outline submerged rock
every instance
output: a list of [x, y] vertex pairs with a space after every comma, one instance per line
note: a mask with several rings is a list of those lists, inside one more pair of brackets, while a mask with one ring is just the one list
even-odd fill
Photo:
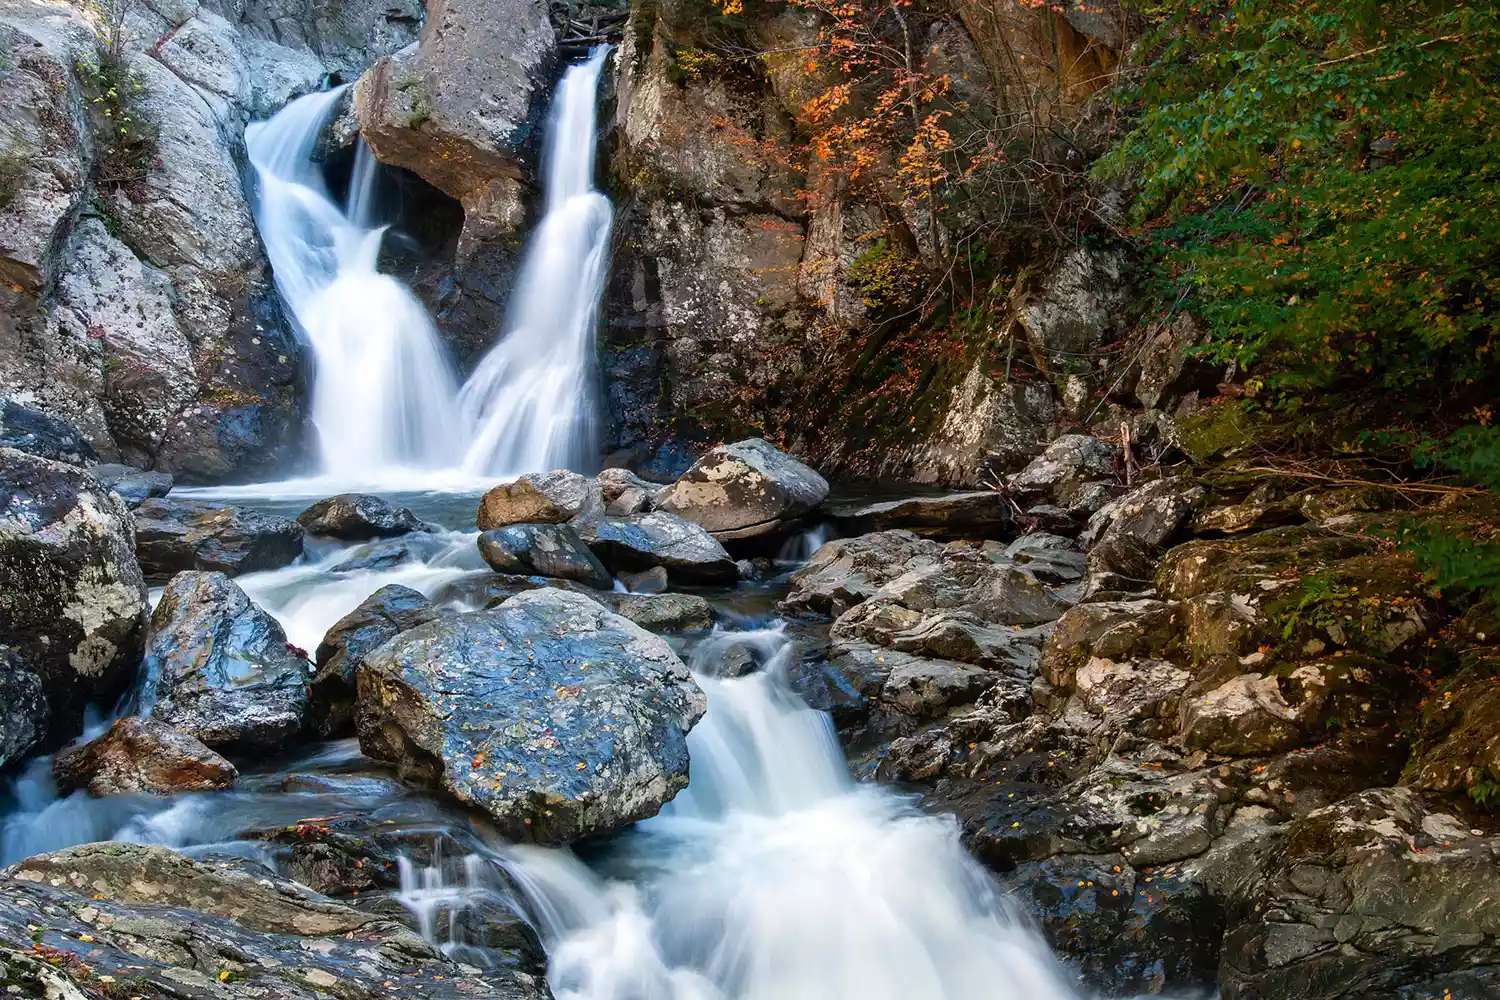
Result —
[[296, 521], [246, 508], [190, 500], [148, 499], [135, 509], [136, 551], [143, 572], [150, 580], [163, 580], [182, 570], [217, 571], [230, 576], [288, 566], [302, 554], [303, 529]]
[[309, 712], [307, 661], [289, 646], [281, 623], [252, 602], [234, 582], [222, 573], [184, 572], [170, 580], [152, 617], [143, 672], [150, 679], [144, 697], [154, 704], [151, 715], [215, 748], [274, 750], [284, 748], [304, 730]]
[[481, 498], [476, 520], [479, 531], [487, 531], [520, 523], [553, 524], [567, 522], [579, 517], [603, 513], [603, 497], [597, 482], [564, 469], [547, 473], [523, 475], [513, 482], [494, 487]]
[[706, 710], [705, 698], [666, 642], [584, 596], [545, 588], [521, 594], [492, 609], [445, 618], [405, 632], [367, 656], [358, 673], [357, 720], [362, 750], [374, 758], [395, 763], [408, 780], [440, 786], [461, 801], [490, 813], [506, 836], [552, 844], [608, 832], [654, 814], [687, 783], [687, 733]]
[[357, 670], [364, 657], [395, 636], [437, 618], [439, 613], [434, 604], [419, 592], [397, 584], [390, 584], [379, 589], [328, 630], [315, 653], [316, 673], [310, 685], [310, 709], [314, 727], [321, 736], [330, 740], [355, 734], [354, 709]]
[[478, 542], [479, 550], [487, 563], [498, 572], [572, 580], [598, 589], [608, 589], [613, 583], [610, 573], [584, 542], [576, 528], [567, 524], [515, 524], [481, 533]]
[[758, 437], [714, 448], [699, 458], [683, 476], [654, 497], [654, 508], [684, 517], [720, 538], [743, 538], [774, 530], [780, 522], [798, 517], [814, 509], [827, 495], [830, 486], [817, 472]]
[[[541, 978], [504, 968], [483, 972], [450, 959], [398, 920], [342, 905], [251, 861], [217, 855], [194, 861], [164, 847], [103, 842], [33, 857], [0, 873], [0, 955], [4, 955], [6, 981], [19, 986], [21, 996], [90, 997], [193, 997], [202, 1000], [237, 1000], [254, 995], [302, 1000], [333, 994], [343, 1000], [369, 1000], [391, 996], [395, 982], [410, 990], [420, 982], [422, 998], [448, 1000], [482, 996], [508, 1000], [545, 1000], [551, 996]], [[43, 926], [35, 922], [39, 913], [48, 914]]]
[[128, 466], [111, 464], [94, 466], [88, 471], [105, 486], [120, 496], [128, 506], [135, 508], [148, 499], [164, 497], [171, 491], [175, 481], [171, 475], [163, 472], [145, 471]]
[[671, 578], [692, 582], [730, 582], [738, 577], [738, 568], [723, 546], [699, 525], [667, 512], [654, 512], [622, 518], [608, 518], [580, 525], [584, 539], [606, 566], [616, 573], [645, 570], [655, 566], [665, 568]]
[[80, 731], [85, 708], [92, 703], [110, 709], [135, 677], [145, 632], [146, 590], [137, 562], [130, 514], [123, 504], [83, 470], [9, 449], [0, 449], [0, 646], [10, 647], [3, 659], [4, 684], [10, 694], [3, 741], [16, 755], [40, 741], [57, 745]]
[[425, 524], [408, 509], [395, 506], [377, 496], [349, 493], [322, 500], [303, 511], [296, 520], [308, 533], [350, 541], [365, 541], [377, 538], [388, 538], [423, 530]]
[[176, 730], [155, 719], [130, 717], [119, 720], [105, 733], [89, 743], [60, 752], [53, 761], [53, 772], [63, 792], [81, 786], [97, 797], [145, 792], [160, 795], [225, 788], [232, 784], [238, 773], [233, 765], [192, 736]]
[[348, 573], [389, 569], [395, 566], [427, 560], [440, 554], [450, 543], [443, 535], [433, 532], [415, 532], [410, 534], [368, 542], [353, 549], [346, 558], [329, 570], [334, 573]]

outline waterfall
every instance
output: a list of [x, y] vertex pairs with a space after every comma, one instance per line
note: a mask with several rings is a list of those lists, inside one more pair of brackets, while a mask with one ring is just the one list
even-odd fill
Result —
[[[613, 878], [604, 878], [565, 851], [509, 847], [502, 862], [525, 894], [549, 954], [549, 980], [557, 1000], [914, 1000], [1073, 1000], [1067, 974], [964, 850], [953, 818], [924, 815], [902, 796], [851, 781], [828, 716], [810, 709], [790, 688], [786, 674], [797, 653], [786, 635], [775, 630], [718, 637], [700, 646], [690, 666], [708, 697], [708, 712], [689, 737], [691, 784], [656, 818], [639, 824], [603, 863]], [[743, 678], [713, 676], [727, 644], [748, 644], [763, 669]]]
[[463, 389], [461, 404], [476, 429], [463, 464], [469, 473], [507, 476], [562, 467], [584, 469], [597, 462], [593, 361], [599, 305], [605, 280], [612, 210], [608, 199], [593, 187], [595, 158], [596, 90], [608, 48], [600, 46], [585, 63], [571, 67], [561, 81], [553, 104], [544, 158], [546, 193], [545, 213], [527, 251], [508, 307], [504, 338], [489, 351]]
[[375, 174], [372, 159], [363, 148], [357, 161], [364, 171], [351, 186], [351, 210], [346, 213], [330, 197], [313, 154], [316, 143], [344, 88], [300, 97], [268, 122], [251, 124], [246, 131], [247, 150], [259, 183], [255, 217], [282, 298], [314, 356], [313, 422], [316, 429], [323, 473], [336, 478], [366, 480], [382, 471], [400, 467], [443, 468], [456, 462], [461, 445], [455, 381], [424, 307], [403, 284], [376, 270], [383, 229], [364, 225], [372, 215]]

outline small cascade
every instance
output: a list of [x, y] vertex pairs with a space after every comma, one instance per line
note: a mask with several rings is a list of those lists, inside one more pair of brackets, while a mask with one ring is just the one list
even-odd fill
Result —
[[259, 182], [255, 217], [283, 300], [314, 355], [313, 421], [318, 435], [322, 471], [332, 477], [361, 482], [395, 467], [444, 468], [456, 464], [461, 440], [455, 381], [424, 307], [404, 285], [376, 269], [383, 229], [367, 225], [375, 210], [376, 171], [373, 159], [361, 145], [348, 213], [332, 201], [313, 156], [317, 140], [343, 88], [300, 97], [272, 119], [246, 128], [246, 145]]
[[[718, 636], [700, 648], [691, 665], [709, 700], [709, 712], [689, 736], [692, 782], [657, 818], [641, 823], [604, 863], [614, 880], [600, 876], [565, 852], [523, 847], [509, 849], [504, 863], [526, 896], [549, 953], [551, 986], [559, 1000], [913, 1000], [1070, 1000], [1075, 996], [1061, 967], [960, 845], [955, 821], [923, 814], [888, 790], [851, 782], [828, 717], [807, 707], [792, 691], [785, 672], [797, 655], [792, 642], [779, 631]], [[738, 643], [762, 669], [747, 676], [726, 679], [716, 661]]]
[[507, 476], [562, 467], [584, 469], [596, 463], [595, 394], [592, 381], [599, 304], [605, 282], [612, 211], [609, 200], [592, 186], [595, 165], [596, 91], [608, 48], [600, 46], [585, 63], [570, 67], [558, 87], [548, 128], [545, 162], [546, 211], [527, 251], [510, 301], [503, 338], [489, 351], [463, 389], [461, 404], [475, 431], [463, 463], [468, 473]]

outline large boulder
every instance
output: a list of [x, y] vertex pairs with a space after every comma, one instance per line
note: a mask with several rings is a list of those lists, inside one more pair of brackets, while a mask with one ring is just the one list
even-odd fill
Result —
[[1223, 1000], [1398, 1000], [1422, 996], [1472, 1000], [1500, 995], [1500, 839], [1427, 805], [1410, 789], [1387, 788], [1367, 790], [1312, 813], [1292, 824], [1281, 847], [1245, 878], [1231, 898], [1220, 980]]
[[367, 656], [358, 672], [357, 720], [361, 747], [369, 756], [395, 763], [407, 779], [441, 786], [462, 802], [490, 813], [506, 837], [554, 843], [607, 832], [654, 814], [687, 783], [687, 734], [706, 709], [704, 696], [666, 642], [582, 595], [545, 588], [521, 594], [492, 609], [445, 618], [405, 632]]
[[817, 472], [758, 437], [711, 449], [674, 483], [655, 496], [654, 508], [682, 516], [721, 538], [749, 537], [776, 529], [778, 523], [801, 516], [816, 507], [827, 495], [830, 486]]
[[632, 572], [657, 567], [665, 568], [672, 578], [690, 582], [731, 582], [738, 578], [738, 567], [720, 543], [699, 525], [667, 512], [655, 511], [621, 518], [608, 518], [583, 524], [580, 529], [587, 544], [610, 570]]
[[362, 1000], [392, 996], [396, 982], [411, 995], [440, 1000], [485, 996], [505, 1000], [543, 1000], [551, 995], [541, 978], [503, 967], [483, 971], [449, 958], [399, 919], [342, 905], [256, 863], [217, 854], [195, 861], [164, 847], [102, 842], [30, 858], [0, 873], [0, 955], [5, 965], [4, 980], [18, 996], [78, 1000], [85, 997], [193, 997], [199, 1000], [241, 1000], [249, 995], [304, 1000], [326, 996]]
[[881, 586], [912, 569], [938, 563], [943, 553], [943, 546], [906, 530], [891, 530], [850, 538], [833, 540], [820, 547], [804, 566], [791, 575], [791, 589], [786, 599], [788, 607], [837, 615], [874, 595]]
[[418, 591], [398, 584], [389, 584], [377, 590], [329, 629], [315, 652], [316, 673], [310, 685], [311, 714], [316, 731], [325, 738], [342, 738], [354, 734], [354, 708], [357, 670], [364, 657], [395, 636], [437, 618], [438, 611], [431, 601]]
[[240, 587], [222, 573], [190, 572], [180, 573], [168, 583], [152, 616], [143, 671], [148, 680], [143, 696], [152, 716], [216, 749], [282, 749], [303, 732], [309, 717], [308, 662], [289, 645], [281, 623], [252, 602]]
[[135, 542], [130, 513], [119, 500], [79, 468], [7, 449], [0, 449], [0, 645], [11, 647], [4, 664], [5, 684], [15, 698], [10, 711], [33, 702], [38, 683], [47, 708], [43, 716], [6, 723], [15, 733], [6, 739], [14, 747], [41, 740], [55, 745], [79, 732], [86, 707], [92, 704], [110, 709], [133, 680], [139, 661], [147, 613], [146, 588], [134, 554]]
[[300, 513], [296, 520], [309, 534], [331, 537], [346, 541], [366, 541], [377, 538], [395, 537], [424, 529], [423, 522], [408, 509], [391, 504], [378, 496], [351, 493], [339, 495], [319, 501]]
[[1088, 435], [1070, 434], [1058, 438], [1049, 445], [1044, 452], [1007, 481], [1010, 489], [1018, 493], [1039, 493], [1057, 496], [1064, 486], [1111, 476], [1119, 466], [1120, 448]]
[[303, 528], [294, 520], [245, 508], [191, 500], [147, 499], [135, 509], [136, 553], [147, 579], [163, 580], [183, 570], [215, 571], [235, 575], [283, 567], [295, 561], [302, 553]]
[[487, 531], [519, 523], [553, 524], [602, 513], [603, 495], [597, 483], [579, 474], [564, 470], [557, 470], [549, 473], [523, 475], [514, 481], [491, 488], [481, 499], [476, 518], [478, 529]]
[[54, 758], [53, 773], [63, 791], [82, 786], [94, 797], [138, 793], [166, 795], [195, 791], [207, 791], [230, 787], [238, 773], [236, 767], [192, 736], [178, 731], [157, 720], [129, 717], [117, 721], [111, 729], [91, 742], [62, 751]]
[[515, 524], [502, 528], [483, 532], [478, 539], [479, 550], [486, 562], [497, 572], [572, 580], [595, 588], [608, 589], [612, 586], [612, 578], [608, 570], [590, 550], [577, 530], [569, 524]]

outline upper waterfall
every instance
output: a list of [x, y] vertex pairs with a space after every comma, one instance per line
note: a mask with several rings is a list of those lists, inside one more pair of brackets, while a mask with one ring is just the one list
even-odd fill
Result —
[[317, 431], [322, 475], [341, 482], [408, 481], [442, 470], [469, 476], [509, 476], [561, 467], [583, 469], [597, 462], [596, 399], [593, 383], [595, 331], [605, 277], [612, 211], [608, 198], [593, 188], [597, 87], [608, 50], [604, 45], [562, 77], [553, 105], [545, 152], [545, 213], [524, 257], [499, 339], [460, 391], [431, 319], [409, 288], [377, 269], [380, 246], [378, 163], [361, 140], [345, 207], [334, 203], [315, 158], [317, 141], [345, 88], [302, 96], [268, 121], [248, 126], [245, 140], [258, 180], [256, 219], [282, 298], [314, 356], [313, 421]]

